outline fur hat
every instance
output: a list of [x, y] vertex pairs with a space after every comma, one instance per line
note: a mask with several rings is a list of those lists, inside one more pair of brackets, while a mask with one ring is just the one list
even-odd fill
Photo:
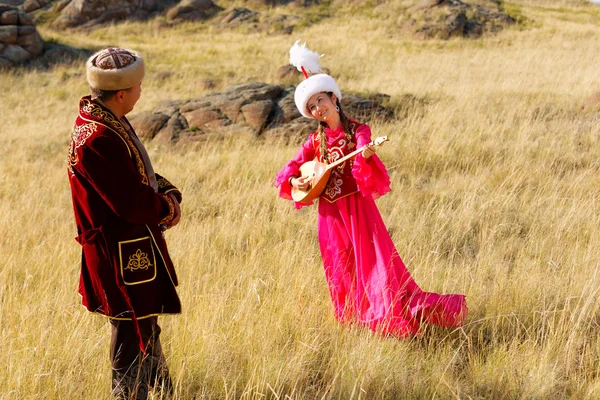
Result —
[[342, 96], [341, 91], [333, 78], [326, 74], [315, 74], [306, 79], [297, 86], [294, 96], [296, 106], [302, 115], [308, 118], [314, 118], [308, 109], [307, 106], [308, 101], [314, 94], [322, 92], [333, 92], [341, 102]]
[[302, 71], [306, 79], [297, 86], [294, 96], [295, 104], [302, 115], [308, 118], [314, 118], [311, 114], [307, 107], [307, 102], [314, 94], [322, 92], [333, 92], [341, 102], [342, 96], [341, 91], [333, 78], [327, 74], [321, 73], [309, 76], [308, 73], [322, 72], [318, 62], [322, 56], [306, 48], [306, 44], [300, 45], [297, 40], [290, 50], [290, 63], [296, 67], [300, 71]]
[[90, 86], [96, 89], [103, 90], [124, 90], [132, 87], [143, 79], [145, 74], [144, 58], [137, 52], [130, 50], [119, 48], [107, 48], [96, 53], [89, 58], [86, 63], [86, 74], [87, 80]]

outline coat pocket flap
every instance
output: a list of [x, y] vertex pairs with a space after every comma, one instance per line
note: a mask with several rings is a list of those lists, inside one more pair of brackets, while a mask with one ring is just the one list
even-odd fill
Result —
[[156, 259], [154, 249], [152, 245], [152, 241], [150, 235], [142, 238], [118, 242], [119, 246], [119, 258], [121, 274], [126, 285], [131, 285], [140, 284], [154, 280], [156, 277]]

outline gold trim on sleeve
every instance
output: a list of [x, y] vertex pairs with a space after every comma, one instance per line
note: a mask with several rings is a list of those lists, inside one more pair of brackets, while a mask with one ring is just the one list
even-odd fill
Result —
[[165, 195], [164, 198], [167, 201], [169, 209], [169, 214], [158, 223], [161, 224], [165, 224], [169, 222], [174, 218], [175, 212], [175, 206], [174, 201], [171, 196]]

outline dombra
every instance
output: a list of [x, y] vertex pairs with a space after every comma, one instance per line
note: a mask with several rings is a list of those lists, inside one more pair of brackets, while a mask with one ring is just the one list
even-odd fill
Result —
[[353, 158], [367, 147], [372, 145], [376, 146], [380, 146], [388, 140], [387, 136], [383, 136], [377, 138], [370, 143], [330, 164], [325, 164], [314, 160], [304, 163], [300, 168], [301, 177], [309, 177], [309, 186], [305, 191], [292, 187], [292, 199], [296, 202], [303, 203], [307, 203], [319, 197], [327, 185], [329, 178], [333, 169], [349, 159]]

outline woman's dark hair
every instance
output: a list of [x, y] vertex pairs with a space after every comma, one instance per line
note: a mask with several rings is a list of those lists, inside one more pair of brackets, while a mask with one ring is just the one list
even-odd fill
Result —
[[[338, 111], [345, 135], [348, 142], [354, 142], [354, 131], [350, 127], [350, 122], [348, 118], [343, 111], [340, 102], [336, 97], [336, 105], [339, 110]], [[318, 132], [320, 144], [321, 153], [325, 164], [329, 164], [327, 149], [327, 140], [325, 132], [325, 129], [327, 126], [326, 122], [319, 122]], [[325, 92], [331, 98], [334, 92]]]

